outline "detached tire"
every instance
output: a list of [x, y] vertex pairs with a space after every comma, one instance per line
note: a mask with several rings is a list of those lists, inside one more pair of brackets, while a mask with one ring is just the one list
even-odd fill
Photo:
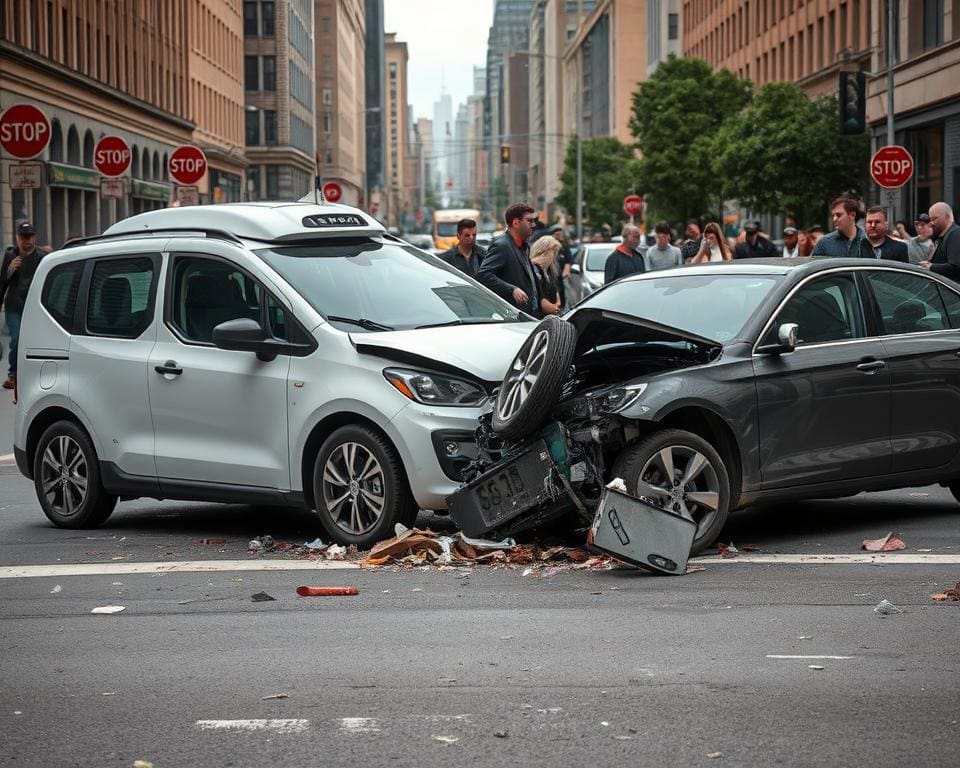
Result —
[[415, 522], [418, 508], [411, 494], [401, 460], [392, 445], [380, 434], [364, 426], [353, 425], [338, 428], [322, 444], [314, 466], [313, 485], [316, 510], [325, 531], [338, 543], [365, 549], [394, 534], [395, 524], [399, 522], [409, 527]]
[[517, 440], [529, 435], [541, 426], [556, 402], [573, 359], [576, 340], [576, 330], [572, 325], [553, 315], [542, 320], [520, 349], [507, 371], [499, 389], [493, 413], [492, 423], [495, 433], [508, 440]]
[[41, 436], [34, 459], [34, 480], [37, 496], [44, 513], [53, 524], [61, 528], [76, 529], [97, 527], [107, 520], [116, 506], [117, 497], [106, 492], [102, 485], [97, 454], [89, 437], [76, 423], [64, 420], [53, 423]]
[[728, 472], [718, 453], [706, 440], [693, 433], [676, 429], [667, 429], [655, 433], [623, 450], [614, 464], [611, 476], [623, 478], [629, 494], [645, 497], [657, 505], [686, 517], [697, 524], [697, 529], [690, 554], [697, 554], [712, 544], [719, 535], [729, 517], [730, 487]]

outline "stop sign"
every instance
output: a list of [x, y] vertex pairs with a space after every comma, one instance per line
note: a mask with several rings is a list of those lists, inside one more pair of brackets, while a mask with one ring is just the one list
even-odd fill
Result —
[[131, 151], [125, 140], [118, 136], [104, 136], [98, 142], [94, 150], [94, 165], [103, 176], [110, 177], [118, 177], [125, 173], [130, 164], [131, 158]]
[[872, 178], [879, 186], [889, 189], [895, 189], [904, 185], [912, 176], [914, 168], [913, 158], [904, 147], [897, 145], [881, 147], [872, 157], [870, 163], [870, 170]]
[[42, 153], [50, 140], [51, 128], [48, 119], [40, 109], [30, 104], [13, 104], [0, 114], [0, 146], [16, 159], [31, 159]]
[[207, 163], [203, 150], [191, 145], [181, 145], [174, 150], [168, 161], [169, 174], [177, 182], [187, 186], [196, 184], [206, 173]]
[[326, 201], [335, 203], [339, 201], [342, 195], [342, 190], [339, 184], [335, 182], [327, 182], [322, 187], [322, 192], [323, 196]]
[[630, 216], [635, 216], [640, 215], [642, 208], [642, 198], [637, 195], [629, 195], [623, 199], [623, 209], [626, 214]]

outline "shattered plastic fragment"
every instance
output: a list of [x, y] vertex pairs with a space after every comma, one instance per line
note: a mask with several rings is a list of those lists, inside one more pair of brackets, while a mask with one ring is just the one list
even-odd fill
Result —
[[882, 599], [874, 608], [874, 612], [880, 615], [890, 615], [903, 613], [903, 610], [891, 603], [886, 599]]
[[252, 602], [258, 602], [275, 601], [275, 598], [263, 591], [257, 593], [252, 595]]
[[63, 590], [62, 589], [61, 585], [58, 585], [54, 586], [50, 593], [51, 594], [55, 594], [59, 593]]
[[344, 560], [347, 552], [346, 547], [337, 544], [333, 544], [328, 547], [324, 553], [324, 558], [328, 560]]
[[627, 490], [626, 485], [623, 479], [618, 477], [619, 478], [615, 478], [606, 485], [606, 488], [617, 491], [624, 494], [627, 494]]
[[312, 541], [304, 543], [304, 546], [309, 549], [322, 549], [326, 546], [322, 540], [318, 537]]
[[459, 739], [458, 737], [438, 735], [434, 735], [433, 739], [439, 742], [449, 745], [457, 742]]
[[125, 606], [108, 605], [106, 606], [98, 606], [91, 610], [91, 614], [116, 614], [125, 610]]
[[881, 552], [885, 552], [901, 550], [906, 548], [905, 543], [891, 532], [884, 537], [879, 539], [872, 539], [864, 540], [861, 544], [861, 549], [868, 551]]
[[812, 670], [824, 670], [825, 668], [824, 666], [820, 665], [808, 665], [808, 668]]
[[508, 734], [509, 733], [505, 730], [499, 730], [494, 732], [494, 736], [498, 738], [507, 738]]
[[290, 696], [286, 693], [278, 693], [276, 694], [272, 694], [261, 697], [261, 700], [269, 700], [286, 699]]
[[132, 768], [153, 768], [153, 763], [149, 761], [139, 759], [134, 761]]
[[706, 756], [711, 759], [714, 759], [724, 757], [724, 753], [717, 751], [719, 752], [713, 752], [709, 753], [708, 752]]
[[516, 547], [516, 541], [512, 538], [506, 538], [498, 542], [482, 539], [478, 539], [472, 538], [460, 533], [460, 540], [477, 550], [504, 550]]

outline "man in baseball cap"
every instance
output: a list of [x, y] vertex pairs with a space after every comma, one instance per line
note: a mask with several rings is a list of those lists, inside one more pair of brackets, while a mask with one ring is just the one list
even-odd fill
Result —
[[17, 226], [16, 231], [17, 246], [7, 249], [0, 265], [0, 302], [5, 310], [5, 316], [11, 339], [8, 361], [8, 375], [2, 386], [6, 389], [13, 389], [15, 385], [17, 366], [17, 352], [21, 321], [25, 301], [28, 290], [43, 254], [36, 248], [36, 231], [30, 223], [24, 222]]

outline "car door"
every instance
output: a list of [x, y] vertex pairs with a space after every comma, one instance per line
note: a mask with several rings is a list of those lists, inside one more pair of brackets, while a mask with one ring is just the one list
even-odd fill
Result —
[[[949, 463], [957, 454], [960, 437], [960, 325], [958, 319], [960, 295], [939, 281], [925, 275], [892, 269], [873, 269], [863, 272], [879, 317], [884, 355], [892, 379], [891, 432], [894, 472], [928, 469]], [[953, 324], [947, 309], [948, 303], [953, 309]]]
[[290, 488], [287, 423], [287, 374], [291, 358], [282, 354], [271, 360], [260, 360], [255, 353], [216, 348], [212, 342], [213, 327], [230, 319], [249, 318], [263, 322], [266, 314], [261, 312], [264, 302], [274, 302], [261, 283], [230, 259], [205, 254], [171, 253], [165, 282], [164, 318], [149, 365], [150, 403], [156, 437], [156, 461], [161, 487], [185, 481], [284, 489]]
[[69, 397], [85, 418], [99, 440], [100, 460], [110, 464], [112, 470], [128, 475], [155, 478], [154, 435], [148, 396], [148, 363], [155, 344], [157, 329], [155, 310], [161, 260], [160, 253], [141, 253], [98, 258], [88, 262], [81, 281], [74, 332], [70, 340], [69, 359], [70, 372]]
[[853, 273], [837, 271], [809, 279], [790, 295], [767, 328], [759, 345], [774, 342], [780, 323], [798, 323], [800, 339], [794, 353], [754, 355], [754, 365], [757, 391], [761, 468], [763, 489], [845, 480], [882, 474], [890, 470], [890, 373], [884, 361], [884, 348], [878, 336], [868, 336], [861, 295]]

